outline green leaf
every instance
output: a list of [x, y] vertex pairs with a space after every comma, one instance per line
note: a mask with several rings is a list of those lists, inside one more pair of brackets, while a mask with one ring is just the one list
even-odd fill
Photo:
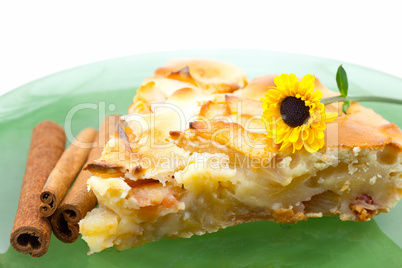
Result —
[[346, 102], [344, 102], [342, 106], [342, 109], [343, 113], [347, 114], [346, 113], [346, 112], [350, 105], [350, 102], [348, 101]]
[[348, 92], [348, 81], [346, 72], [342, 66], [341, 64], [338, 68], [336, 75], [336, 79], [337, 85], [342, 97], [346, 97]]

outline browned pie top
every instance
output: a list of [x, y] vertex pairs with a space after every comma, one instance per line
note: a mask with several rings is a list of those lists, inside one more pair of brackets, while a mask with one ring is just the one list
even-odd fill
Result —
[[[145, 122], [155, 122], [152, 128], [140, 128], [131, 123], [123, 124], [113, 142], [106, 146], [101, 158], [87, 167], [95, 174], [128, 173], [145, 178], [159, 176], [171, 176], [175, 170], [183, 167], [180, 162], [171, 170], [147, 165], [145, 161], [154, 158], [167, 158], [173, 153], [185, 159], [190, 154], [183, 146], [179, 146], [178, 138], [186, 136], [192, 142], [193, 150], [201, 142], [213, 136], [216, 142], [225, 147], [225, 153], [230, 152], [241, 153], [251, 157], [277, 153], [277, 147], [264, 133], [264, 123], [259, 119], [263, 112], [261, 99], [274, 83], [275, 75], [271, 74], [255, 78], [248, 83], [244, 72], [236, 66], [209, 60], [181, 60], [172, 60], [165, 66], [157, 69], [154, 76], [146, 78], [137, 92], [129, 109], [129, 114], [141, 116]], [[400, 151], [402, 150], [402, 131], [394, 124], [389, 122], [373, 111], [357, 103], [352, 103], [346, 115], [342, 113], [342, 102], [326, 105], [326, 112], [338, 112], [338, 119], [327, 124], [326, 136], [326, 146], [344, 148], [383, 148], [390, 145]], [[324, 98], [339, 94], [329, 90], [316, 78], [315, 88], [323, 93]], [[264, 148], [249, 148], [242, 143], [245, 134], [254, 141], [262, 142]], [[180, 125], [176, 114], [171, 111], [173, 106], [182, 112], [184, 120], [190, 120], [184, 125]], [[170, 108], [158, 113], [152, 105], [156, 103], [170, 106]], [[225, 116], [235, 120], [229, 124], [223, 123], [219, 116]], [[212, 120], [210, 124], [197, 123], [201, 118]], [[155, 141], [164, 148], [155, 148], [148, 141]], [[231, 127], [236, 131], [228, 134], [221, 130]], [[252, 122], [247, 127], [245, 122]], [[256, 132], [251, 129], [263, 130]]]

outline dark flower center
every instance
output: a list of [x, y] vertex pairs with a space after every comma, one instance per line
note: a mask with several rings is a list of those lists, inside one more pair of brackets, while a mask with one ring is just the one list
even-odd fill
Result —
[[289, 96], [284, 99], [281, 104], [280, 111], [283, 121], [292, 128], [303, 125], [308, 120], [310, 116], [309, 111], [309, 107], [305, 105], [304, 101], [298, 98]]

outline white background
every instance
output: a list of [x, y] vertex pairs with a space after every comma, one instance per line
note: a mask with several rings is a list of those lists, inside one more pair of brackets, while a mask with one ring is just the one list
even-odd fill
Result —
[[402, 78], [402, 10], [400, 1], [355, 1], [351, 0], [323, 1], [253, 1], [249, 0], [237, 1], [146, 1], [40, 1], [0, 1], [0, 95], [31, 81], [65, 69], [106, 59], [137, 54], [170, 50], [216, 48], [235, 48], [260, 49], [305, 54], [335, 59], [364, 66], [385, 72]]

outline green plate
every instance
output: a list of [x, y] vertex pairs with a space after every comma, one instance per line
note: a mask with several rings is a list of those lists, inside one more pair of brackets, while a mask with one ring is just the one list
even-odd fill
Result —
[[[9, 267], [220, 267], [402, 267], [402, 203], [389, 213], [380, 215], [370, 222], [343, 222], [335, 218], [312, 219], [292, 225], [282, 225], [271, 222], [255, 222], [228, 228], [215, 233], [184, 239], [165, 239], [120, 252], [110, 249], [87, 257], [88, 246], [80, 239], [72, 244], [65, 244], [52, 237], [49, 250], [43, 257], [36, 258], [16, 252], [9, 244], [9, 237], [15, 216], [32, 130], [37, 123], [43, 120], [52, 120], [64, 126], [71, 123], [73, 136], [86, 127], [98, 127], [100, 118], [113, 113], [125, 113], [138, 87], [145, 77], [152, 75], [155, 69], [173, 57], [195, 57], [222, 60], [236, 65], [244, 69], [250, 78], [270, 73], [293, 73], [302, 76], [308, 73], [315, 74], [329, 89], [336, 90], [335, 74], [340, 62], [321, 58], [273, 52], [244, 50], [205, 50], [201, 51], [186, 51], [139, 55], [96, 63], [69, 70], [46, 77], [28, 84], [0, 97], [0, 146], [1, 150], [0, 183], [0, 266]], [[402, 80], [386, 74], [354, 65], [343, 63], [348, 73], [350, 94], [376, 94], [401, 98]], [[402, 106], [375, 103], [367, 104], [390, 121], [402, 127]]]

